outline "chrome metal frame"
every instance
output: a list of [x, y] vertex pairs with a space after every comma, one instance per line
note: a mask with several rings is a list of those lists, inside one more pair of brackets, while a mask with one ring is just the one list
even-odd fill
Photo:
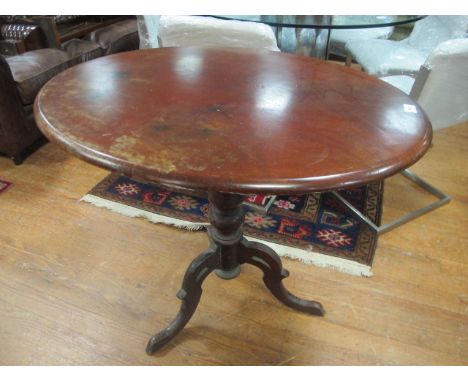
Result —
[[400, 173], [422, 188], [438, 198], [439, 200], [429, 204], [419, 209], [410, 212], [397, 219], [385, 224], [378, 226], [372, 222], [372, 221], [353, 206], [336, 191], [332, 192], [335, 197], [345, 205], [355, 216], [368, 225], [379, 235], [390, 231], [397, 227], [402, 225], [447, 203], [451, 200], [451, 197], [439, 190], [408, 170], [405, 170]]

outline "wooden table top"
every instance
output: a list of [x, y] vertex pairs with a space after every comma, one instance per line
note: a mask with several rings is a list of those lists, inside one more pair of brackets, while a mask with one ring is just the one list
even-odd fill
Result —
[[35, 102], [35, 116], [39, 127], [49, 139], [65, 146], [69, 151], [90, 162], [105, 168], [163, 184], [197, 189], [244, 193], [294, 194], [335, 189], [366, 183], [392, 175], [416, 162], [428, 149], [432, 136], [431, 125], [421, 108], [405, 94], [380, 80], [350, 68], [298, 55], [237, 49], [179, 48], [161, 48], [123, 53], [104, 57], [74, 67], [56, 76], [42, 88]]

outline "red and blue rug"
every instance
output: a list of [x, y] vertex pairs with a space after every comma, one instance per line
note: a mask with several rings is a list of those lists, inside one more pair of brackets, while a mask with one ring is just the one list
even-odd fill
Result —
[[[373, 275], [370, 271], [377, 243], [377, 234], [371, 229], [353, 216], [351, 212], [330, 193], [312, 193], [307, 195], [291, 196], [250, 195], [243, 206], [245, 213], [244, 234], [248, 239], [263, 242], [273, 248], [281, 256], [285, 256], [320, 266], [332, 267], [348, 273], [368, 276]], [[196, 230], [208, 226], [208, 201], [205, 193], [191, 190], [172, 189], [117, 174], [111, 174], [94, 187], [82, 200], [133, 217], [144, 217], [153, 222], [169, 224], [181, 228]], [[379, 182], [339, 192], [348, 200], [375, 223], [380, 224], [383, 194], [383, 182]]]
[[4, 180], [0, 179], [0, 193], [4, 192], [5, 191], [10, 187], [12, 183]]

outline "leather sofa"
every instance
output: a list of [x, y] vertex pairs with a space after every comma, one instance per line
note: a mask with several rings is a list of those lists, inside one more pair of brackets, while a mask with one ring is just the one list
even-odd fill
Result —
[[0, 153], [9, 157], [17, 164], [21, 164], [27, 155], [46, 141], [38, 129], [34, 121], [32, 107], [35, 97], [43, 85], [54, 76], [66, 69], [80, 63], [109, 54], [138, 49], [139, 43], [137, 23], [136, 19], [126, 19], [98, 29], [81, 39], [73, 39], [62, 44], [61, 49], [48, 48], [29, 51], [25, 53], [8, 57], [0, 56]]

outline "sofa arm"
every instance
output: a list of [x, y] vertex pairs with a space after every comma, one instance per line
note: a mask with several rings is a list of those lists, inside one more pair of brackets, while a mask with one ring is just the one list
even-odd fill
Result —
[[98, 29], [92, 32], [87, 36], [85, 38], [99, 45], [102, 49], [105, 55], [139, 49], [139, 39], [137, 22], [136, 18], [123, 20], [118, 22]]
[[21, 106], [20, 98], [19, 98], [13, 76], [7, 61], [1, 54], [0, 56], [0, 106], [2, 106], [11, 99], [17, 100], [20, 106]]
[[16, 156], [20, 151], [24, 149], [25, 145], [29, 144], [39, 137], [40, 135], [32, 120], [27, 116], [22, 104], [9, 66], [4, 57], [0, 55], [0, 152], [9, 156]]

